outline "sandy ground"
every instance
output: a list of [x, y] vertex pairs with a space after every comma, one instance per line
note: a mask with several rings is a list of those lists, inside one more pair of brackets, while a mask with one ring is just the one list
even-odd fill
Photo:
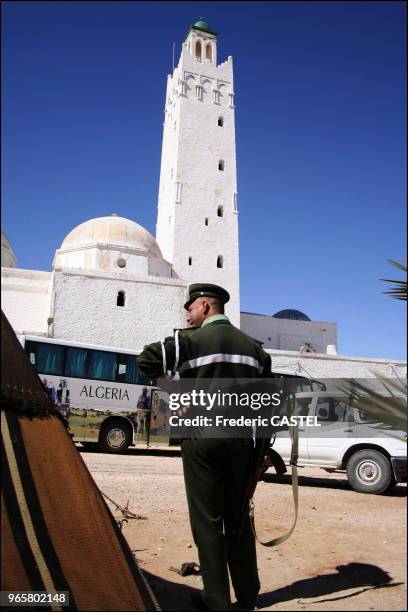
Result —
[[[378, 496], [359, 494], [351, 490], [344, 474], [329, 474], [319, 469], [302, 469], [300, 473], [300, 512], [296, 531], [286, 543], [274, 548], [257, 547], [261, 589], [257, 607], [263, 610], [406, 610], [406, 485], [400, 485], [386, 495]], [[198, 561], [197, 551], [191, 536], [180, 456], [167, 454], [147, 455], [141, 451], [129, 450], [127, 455], [116, 456], [81, 451], [82, 456], [101, 491], [124, 507], [129, 499], [129, 508], [135, 513], [145, 516], [146, 520], [131, 520], [123, 525], [123, 533], [153, 588], [163, 610], [191, 610], [190, 593], [203, 587], [200, 576], [182, 577], [170, 568], [179, 568], [183, 562]], [[258, 538], [265, 540], [284, 533], [291, 523], [293, 512], [292, 492], [288, 476], [280, 477], [268, 472], [258, 486], [255, 501]], [[121, 514], [108, 502], [115, 516], [120, 518]]]

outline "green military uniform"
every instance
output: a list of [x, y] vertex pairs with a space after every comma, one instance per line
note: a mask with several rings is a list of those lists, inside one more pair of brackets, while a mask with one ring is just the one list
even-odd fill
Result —
[[[190, 438], [182, 441], [182, 458], [192, 532], [198, 551], [204, 587], [204, 601], [209, 610], [228, 610], [231, 605], [228, 572], [228, 567], [238, 603], [245, 608], [252, 608], [260, 587], [257, 569], [255, 542], [248, 518], [245, 523], [238, 538], [244, 494], [253, 448], [253, 439], [231, 438]], [[270, 356], [262, 349], [260, 344], [233, 326], [225, 315], [218, 314], [206, 318], [200, 329], [177, 335], [146, 346], [138, 360], [140, 369], [152, 379], [171, 371], [180, 373], [180, 377], [197, 379], [224, 378], [256, 378], [270, 376]], [[229, 298], [227, 292], [216, 285], [191, 285], [190, 290], [190, 300], [185, 304], [186, 308], [199, 296], [219, 297], [225, 303]]]

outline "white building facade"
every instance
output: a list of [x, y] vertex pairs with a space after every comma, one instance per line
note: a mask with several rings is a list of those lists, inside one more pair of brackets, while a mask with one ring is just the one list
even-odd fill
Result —
[[301, 350], [306, 353], [337, 353], [337, 327], [336, 323], [312, 321], [300, 311], [288, 309], [271, 316], [253, 313], [241, 312], [241, 329], [247, 334], [260, 340], [266, 349], [274, 349], [294, 351]]

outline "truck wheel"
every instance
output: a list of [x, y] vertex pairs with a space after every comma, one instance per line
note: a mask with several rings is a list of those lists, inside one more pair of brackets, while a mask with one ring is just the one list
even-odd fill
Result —
[[347, 464], [347, 472], [348, 480], [352, 488], [358, 492], [365, 493], [380, 494], [387, 490], [391, 483], [393, 478], [392, 467], [389, 460], [380, 452], [370, 449], [358, 451], [351, 456]]
[[130, 429], [128, 426], [120, 421], [111, 421], [102, 426], [99, 439], [99, 445], [102, 451], [108, 453], [124, 453], [132, 442], [132, 437]]

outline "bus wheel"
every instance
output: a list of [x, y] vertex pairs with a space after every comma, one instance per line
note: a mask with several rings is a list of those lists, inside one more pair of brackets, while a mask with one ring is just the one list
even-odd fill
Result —
[[102, 451], [109, 453], [120, 453], [125, 452], [131, 443], [132, 437], [129, 427], [121, 421], [111, 421], [102, 426], [99, 439], [99, 444]]

